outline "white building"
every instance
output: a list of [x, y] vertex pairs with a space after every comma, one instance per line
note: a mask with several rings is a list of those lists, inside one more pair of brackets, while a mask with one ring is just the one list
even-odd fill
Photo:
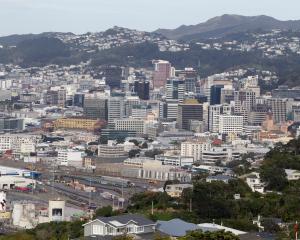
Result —
[[136, 158], [132, 159], [128, 159], [124, 161], [124, 166], [122, 169], [122, 173], [123, 177], [128, 177], [146, 179], [154, 181], [178, 180], [183, 182], [187, 182], [191, 180], [191, 174], [186, 171], [174, 166], [163, 165], [161, 161], [145, 158]]
[[85, 153], [81, 151], [69, 150], [59, 150], [58, 153], [58, 164], [64, 166], [68, 166], [81, 167], [82, 165], [83, 158], [85, 155]]
[[295, 180], [299, 180], [300, 178], [300, 171], [291, 169], [285, 169], [285, 172], [287, 176], [287, 179], [290, 181]]
[[187, 141], [181, 143], [181, 154], [179, 155], [186, 157], [193, 157], [194, 161], [201, 161], [202, 159], [202, 155], [203, 151], [205, 151], [210, 150], [211, 146], [211, 143], [208, 141]]
[[145, 132], [145, 121], [141, 119], [129, 118], [125, 118], [127, 119], [118, 119], [114, 121], [115, 130], [136, 131], [135, 132], [138, 134], [144, 134]]
[[177, 155], [156, 155], [155, 158], [155, 160], [161, 161], [163, 164], [163, 165], [180, 166], [180, 167], [185, 166], [191, 166], [194, 162], [194, 158], [192, 157], [188, 157]]
[[41, 137], [42, 136], [37, 135], [33, 135], [15, 134], [3, 134], [5, 135], [0, 135], [0, 151], [4, 151], [11, 150], [14, 152], [20, 153], [21, 151], [21, 147], [23, 144], [23, 151], [25, 147], [25, 143], [31, 149], [40, 141]]
[[234, 160], [239, 160], [241, 152], [237, 150], [234, 150], [230, 147], [215, 147], [208, 150], [204, 150], [202, 154], [202, 162], [205, 164], [211, 165], [215, 165], [217, 162], [226, 163], [227, 163]]
[[250, 187], [253, 192], [265, 193], [264, 192], [264, 190], [265, 184], [261, 181], [259, 173], [255, 172], [252, 173], [246, 178], [246, 182], [249, 187]]
[[244, 130], [243, 125], [244, 127], [243, 120], [243, 116], [225, 115], [221, 115], [219, 121], [219, 133], [224, 134], [228, 134], [232, 133], [239, 134], [243, 133]]

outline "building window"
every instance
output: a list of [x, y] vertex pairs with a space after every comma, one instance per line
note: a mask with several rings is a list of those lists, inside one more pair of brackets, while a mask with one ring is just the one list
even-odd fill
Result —
[[144, 227], [142, 226], [137, 226], [136, 229], [136, 233], [144, 232]]

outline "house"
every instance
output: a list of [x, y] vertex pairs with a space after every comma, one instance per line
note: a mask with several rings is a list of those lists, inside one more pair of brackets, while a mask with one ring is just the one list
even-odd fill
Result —
[[227, 184], [230, 181], [228, 180], [232, 180], [233, 178], [233, 177], [225, 175], [218, 175], [214, 176], [210, 176], [206, 178], [206, 182], [210, 183], [214, 181], [221, 181]]
[[[200, 227], [195, 224], [186, 222], [180, 219], [173, 219], [169, 221], [157, 221], [157, 229], [161, 232], [169, 236], [174, 237], [180, 237], [184, 236], [190, 231], [200, 230]], [[208, 229], [205, 230], [208, 231]]]
[[300, 178], [300, 171], [291, 169], [285, 169], [285, 172], [287, 176], [287, 179], [290, 181], [295, 180], [299, 180]]
[[189, 188], [193, 188], [193, 185], [191, 184], [169, 184], [171, 185], [167, 185], [165, 190], [168, 195], [172, 197], [180, 197], [182, 194], [183, 190]]
[[110, 217], [100, 217], [87, 223], [83, 225], [84, 229], [84, 237], [104, 237], [104, 239], [108, 238], [112, 236], [116, 236], [126, 234], [141, 235], [145, 234], [154, 233], [156, 229], [156, 224], [152, 221], [139, 214], [125, 214], [127, 215], [122, 215]]
[[246, 182], [249, 187], [250, 187], [253, 192], [265, 193], [264, 192], [264, 188], [265, 184], [261, 181], [259, 174], [259, 173], [254, 172], [252, 173], [246, 178]]

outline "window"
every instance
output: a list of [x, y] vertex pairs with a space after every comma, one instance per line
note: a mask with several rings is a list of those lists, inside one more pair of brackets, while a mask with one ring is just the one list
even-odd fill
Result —
[[93, 234], [98, 235], [104, 234], [102, 232], [102, 229], [103, 231], [102, 226], [98, 225], [92, 225]]
[[136, 233], [144, 232], [144, 227], [142, 226], [137, 226], [136, 229]]

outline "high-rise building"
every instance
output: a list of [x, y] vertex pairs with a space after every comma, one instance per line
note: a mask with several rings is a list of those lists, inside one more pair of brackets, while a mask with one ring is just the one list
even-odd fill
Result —
[[221, 91], [224, 87], [224, 85], [215, 85], [211, 86], [210, 100], [210, 104], [213, 105], [217, 104], [221, 104]]
[[212, 132], [216, 133], [219, 132], [219, 126], [220, 116], [223, 115], [230, 115], [232, 112], [231, 106], [227, 105], [211, 105], [210, 107], [209, 105], [208, 116], [208, 121], [209, 131]]
[[232, 133], [239, 134], [243, 133], [244, 129], [243, 126], [243, 116], [227, 115], [220, 115], [219, 126], [219, 133], [224, 134], [228, 134]]
[[168, 61], [158, 60], [153, 62], [154, 66], [153, 81], [153, 87], [156, 88], [164, 87], [166, 83], [167, 79], [169, 79], [171, 76], [172, 72], [171, 65]]
[[185, 84], [185, 92], [188, 93], [196, 93], [196, 88], [197, 78], [198, 76], [197, 71], [192, 68], [185, 68], [184, 70], [176, 71], [176, 76], [180, 77], [179, 78], [184, 80]]
[[114, 129], [115, 125], [115, 121], [116, 119], [120, 119], [124, 117], [125, 113], [124, 99], [121, 97], [110, 97], [108, 100], [108, 127], [112, 129]]
[[185, 93], [185, 84], [183, 80], [177, 79], [168, 79], [166, 85], [166, 99], [170, 99], [169, 100], [173, 99], [177, 99], [180, 101], [182, 101], [184, 99]]
[[83, 93], [76, 93], [75, 95], [74, 93], [73, 102], [73, 106], [82, 107], [84, 106], [84, 100], [85, 94]]
[[198, 103], [198, 101], [194, 99], [187, 99], [189, 100], [185, 100], [184, 103], [178, 105], [178, 113], [177, 120], [178, 128], [181, 129], [190, 130], [190, 124], [191, 120], [197, 120], [202, 121], [203, 119], [203, 105]]
[[287, 117], [287, 107], [288, 99], [274, 98], [270, 98], [272, 99], [267, 99], [267, 105], [270, 107], [273, 114], [274, 122], [277, 123], [281, 123], [286, 121]]
[[134, 92], [138, 95], [141, 100], [149, 100], [149, 97], [150, 85], [149, 81], [141, 80], [136, 80], [134, 83]]
[[120, 88], [122, 76], [122, 68], [115, 66], [106, 66], [101, 69], [103, 75], [101, 76], [105, 78], [105, 80], [106, 84], [112, 88]]
[[66, 90], [62, 88], [55, 90], [48, 90], [44, 95], [44, 103], [48, 105], [55, 105], [61, 107], [65, 107], [66, 101]]
[[86, 94], [84, 100], [84, 105], [83, 107], [84, 111], [84, 115], [88, 118], [93, 119], [97, 119], [106, 120], [109, 118], [107, 117], [108, 113], [107, 98], [103, 98], [99, 96], [91, 94]]

